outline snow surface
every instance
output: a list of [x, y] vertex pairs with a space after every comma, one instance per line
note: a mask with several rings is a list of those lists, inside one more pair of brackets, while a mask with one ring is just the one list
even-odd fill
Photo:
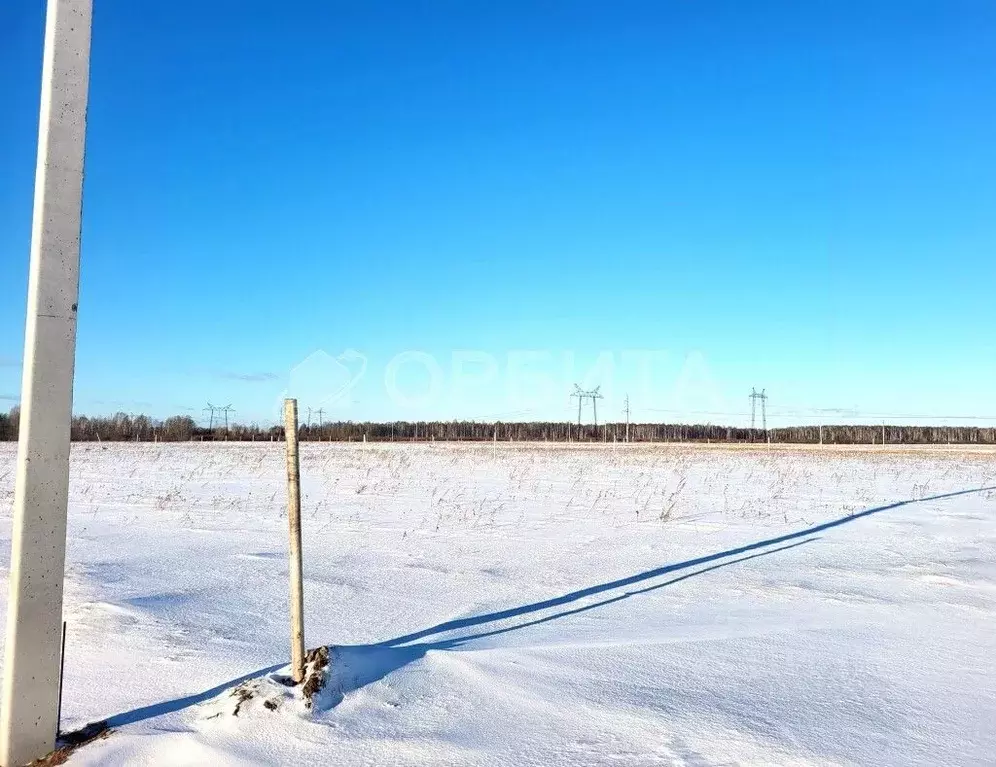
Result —
[[[109, 717], [114, 734], [77, 752], [70, 764], [610, 765], [979, 765], [996, 763], [996, 494], [996, 453], [962, 449], [909, 451], [602, 445], [302, 445], [307, 646], [334, 645], [330, 680], [311, 711], [273, 678], [288, 659], [286, 527], [282, 444], [233, 444], [73, 445], [65, 616], [68, 623], [63, 729]], [[0, 444], [0, 548], [7, 577], [15, 449]], [[260, 694], [233, 716], [232, 687], [250, 677]]]

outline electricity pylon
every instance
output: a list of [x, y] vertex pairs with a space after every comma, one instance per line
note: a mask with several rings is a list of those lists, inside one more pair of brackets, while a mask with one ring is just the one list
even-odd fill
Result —
[[761, 406], [762, 428], [765, 432], [767, 431], [766, 424], [766, 401], [768, 397], [763, 388], [760, 393], [753, 388], [750, 396], [751, 402], [751, 428], [754, 429], [756, 422], [756, 406], [759, 399]]

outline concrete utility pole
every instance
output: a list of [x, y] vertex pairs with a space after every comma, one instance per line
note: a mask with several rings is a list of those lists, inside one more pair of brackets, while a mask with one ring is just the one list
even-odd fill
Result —
[[91, 0], [48, 0], [45, 32], [22, 386], [20, 432], [16, 476], [3, 687], [0, 705], [0, 763], [12, 767], [40, 758], [54, 749], [58, 725], [64, 572], [67, 520], [70, 435], [75, 357], [83, 177], [92, 7]]
[[625, 400], [626, 427], [625, 440], [628, 444], [629, 440], [630, 409], [630, 401], [627, 393]]

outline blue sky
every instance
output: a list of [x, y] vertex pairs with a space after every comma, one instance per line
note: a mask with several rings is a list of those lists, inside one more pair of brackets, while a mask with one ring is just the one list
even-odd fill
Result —
[[[629, 392], [635, 419], [744, 422], [751, 386], [766, 387], [775, 424], [819, 419], [880, 420], [879, 414], [996, 416], [996, 343], [993, 292], [996, 268], [996, 6], [989, 2], [457, 2], [98, 2], [94, 17], [75, 410], [198, 414], [207, 402], [235, 405], [239, 419], [267, 421], [285, 391], [337, 418], [568, 418], [573, 382], [604, 386], [599, 415], [617, 417]], [[19, 392], [43, 28], [43, 2], [11, 0], [0, 9], [0, 404], [11, 403]]]

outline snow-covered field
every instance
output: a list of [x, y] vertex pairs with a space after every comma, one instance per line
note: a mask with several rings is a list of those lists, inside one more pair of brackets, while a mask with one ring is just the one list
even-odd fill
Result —
[[[992, 765], [996, 755], [996, 453], [959, 449], [906, 451], [673, 446], [415, 445], [302, 445], [307, 646], [333, 645], [330, 679], [311, 710], [269, 680], [289, 656], [283, 445], [86, 445], [73, 448], [65, 615], [68, 622], [63, 729], [108, 717], [114, 733], [74, 754], [70, 764], [730, 765], [735, 764]], [[0, 549], [6, 582], [13, 492], [14, 445], [0, 445]], [[257, 696], [235, 711], [231, 688], [249, 674], [278, 705], [270, 711]]]

